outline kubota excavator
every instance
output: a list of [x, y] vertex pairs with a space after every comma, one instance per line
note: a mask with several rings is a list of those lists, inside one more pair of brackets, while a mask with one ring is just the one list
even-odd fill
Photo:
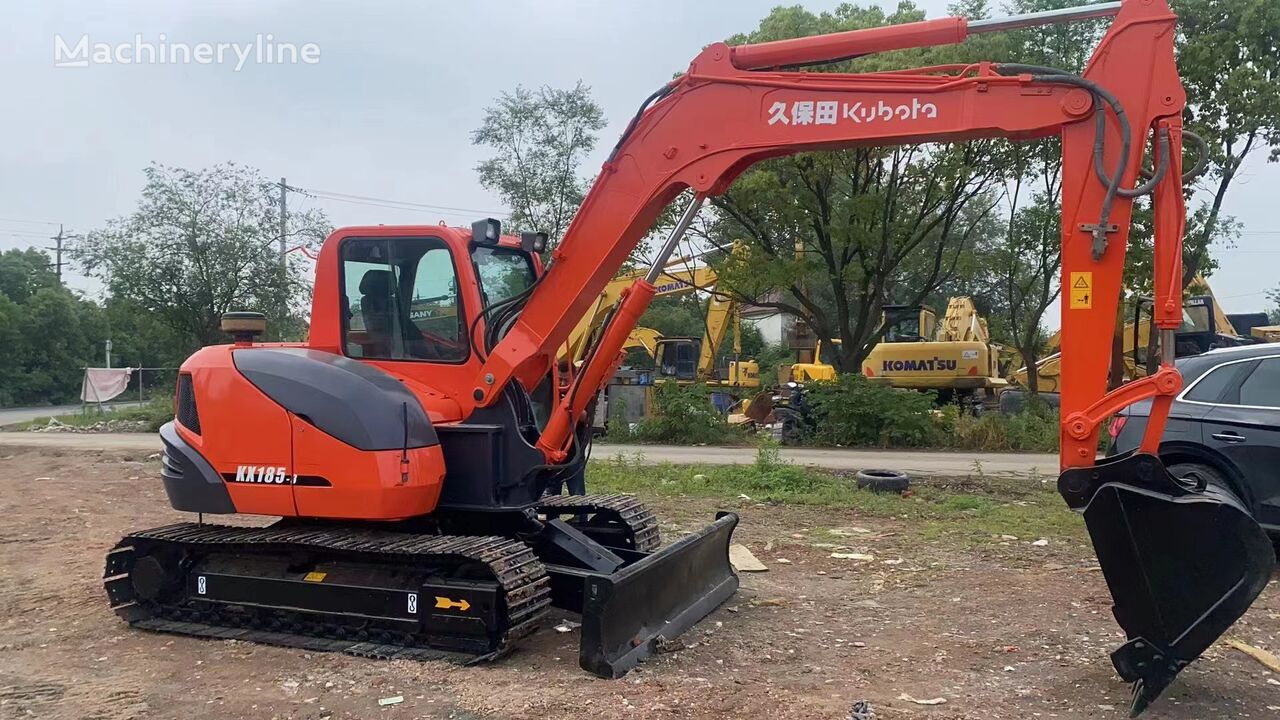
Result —
[[[536, 627], [550, 604], [582, 609], [582, 663], [600, 675], [615, 676], [710, 612], [738, 586], [725, 555], [737, 517], [730, 514], [658, 551], [653, 516], [630, 498], [544, 497], [544, 490], [585, 461], [585, 409], [621, 358], [620, 350], [654, 292], [653, 281], [708, 195], [721, 193], [754, 162], [786, 154], [853, 146], [1059, 136], [1063, 150], [1063, 287], [1073, 288], [1062, 310], [1061, 495], [1085, 520], [1128, 641], [1111, 655], [1120, 676], [1134, 683], [1133, 712], [1142, 710], [1247, 609], [1268, 581], [1274, 560], [1271, 544], [1238, 499], [1211, 485], [1171, 477], [1156, 452], [1172, 399], [1183, 384], [1166, 342], [1159, 371], [1109, 392], [1105, 383], [1134, 196], [1154, 195], [1155, 327], [1172, 334], [1181, 322], [1180, 243], [1184, 228], [1182, 122], [1185, 99], [1174, 61], [1176, 18], [1164, 0], [1126, 0], [1012, 18], [976, 21], [952, 18], [735, 47], [709, 44], [683, 73], [647, 98], [616, 144], [544, 272], [536, 272], [537, 235], [505, 240], [494, 221], [467, 230], [435, 226], [342, 228], [325, 240], [317, 263], [311, 333], [302, 344], [258, 344], [256, 319], [241, 320], [236, 344], [203, 348], [181, 365], [175, 421], [164, 428], [163, 484], [175, 509], [199, 513], [251, 513], [284, 518], [267, 528], [194, 522], [130, 533], [108, 554], [105, 584], [113, 608], [132, 624], [149, 629], [396, 657], [454, 653], [473, 658], [495, 658]], [[882, 51], [961, 42], [969, 34], [1098, 16], [1115, 17], [1082, 76], [1046, 67], [990, 62], [860, 74], [812, 73], [794, 69]], [[557, 349], [663, 210], [688, 190], [692, 197], [649, 272], [625, 293], [573, 381], [560, 393], [555, 377]], [[1150, 397], [1154, 403], [1140, 450], [1100, 461], [1095, 455], [1100, 425], [1123, 406]], [[1148, 137], [1154, 148], [1151, 178], [1138, 179]], [[552, 404], [542, 423], [531, 409], [539, 396]], [[516, 275], [499, 283], [495, 263]]]

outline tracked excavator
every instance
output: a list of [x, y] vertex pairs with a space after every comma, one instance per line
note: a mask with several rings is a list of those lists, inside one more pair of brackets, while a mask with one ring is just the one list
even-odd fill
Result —
[[[1062, 305], [1061, 493], [1068, 505], [1082, 514], [1127, 640], [1110, 658], [1121, 677], [1134, 684], [1133, 712], [1141, 711], [1246, 610], [1267, 583], [1274, 559], [1271, 543], [1237, 498], [1211, 485], [1170, 476], [1156, 452], [1172, 399], [1183, 385], [1166, 342], [1158, 371], [1108, 392], [1107, 373], [1134, 196], [1154, 195], [1155, 328], [1171, 335], [1181, 322], [1180, 245], [1185, 220], [1182, 118], [1185, 100], [1174, 60], [1176, 18], [1164, 0], [1125, 0], [1008, 19], [973, 21], [951, 18], [735, 47], [713, 42], [680, 75], [647, 97], [608, 157], [549, 264], [498, 292], [478, 274], [478, 254], [520, 252], [534, 268], [539, 235], [503, 238], [496, 222], [479, 221], [470, 230], [436, 226], [342, 228], [327, 237], [318, 257], [310, 338], [301, 344], [258, 344], [256, 318], [229, 319], [236, 343], [202, 348], [181, 365], [175, 420], [164, 427], [163, 483], [174, 508], [199, 514], [195, 521], [129, 533], [107, 555], [105, 585], [112, 607], [130, 624], [152, 630], [407, 658], [449, 653], [472, 659], [497, 658], [539, 625], [550, 604], [583, 612], [582, 665], [614, 677], [709, 613], [738, 586], [725, 554], [737, 517], [729, 514], [659, 550], [652, 514], [629, 498], [546, 496], [543, 491], [585, 459], [585, 409], [620, 359], [623, 344], [655, 291], [654, 280], [707, 197], [722, 192], [754, 162], [787, 154], [857, 146], [1058, 136], [1063, 151], [1063, 287], [1088, 286]], [[1082, 75], [1044, 67], [992, 62], [859, 74], [813, 73], [796, 69], [876, 52], [961, 42], [969, 34], [1098, 16], [1114, 18]], [[651, 270], [624, 293], [572, 383], [561, 393], [555, 380], [557, 350], [668, 203], [691, 196]], [[1138, 451], [1104, 460], [1095, 457], [1099, 428], [1120, 407], [1151, 398], [1149, 426]], [[281, 517], [266, 527], [203, 521], [218, 512]], [[551, 386], [544, 422], [532, 410], [540, 386]], [[1139, 176], [1148, 139], [1154, 147], [1151, 178]]]
[[[1213, 349], [1268, 341], [1262, 333], [1252, 336], [1239, 333], [1216, 299], [1210, 286], [1203, 277], [1197, 275], [1187, 287], [1182, 309], [1182, 321], [1173, 335], [1173, 355], [1177, 358], [1203, 353]], [[1160, 335], [1152, 332], [1153, 298], [1141, 297], [1135, 302], [1133, 320], [1125, 324], [1122, 333], [1121, 371], [1124, 380], [1146, 376], [1158, 368]], [[1055, 394], [1060, 392], [1061, 354], [1061, 333], [1056, 332], [1048, 338], [1046, 350], [1049, 354], [1036, 363], [1038, 392]], [[1028, 387], [1028, 369], [1024, 366], [1012, 372], [1009, 379], [1019, 387]]]
[[894, 387], [938, 391], [943, 400], [963, 398], [976, 406], [996, 406], [996, 393], [1008, 385], [998, 370], [999, 346], [992, 343], [985, 319], [981, 317], [970, 296], [957, 296], [949, 299], [942, 321], [938, 322], [932, 309], [926, 306], [888, 306], [884, 308], [886, 333], [864, 360], [863, 373], [869, 380]]

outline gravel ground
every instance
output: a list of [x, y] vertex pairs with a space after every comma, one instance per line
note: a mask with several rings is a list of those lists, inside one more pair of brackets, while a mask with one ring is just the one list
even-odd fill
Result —
[[[744, 574], [741, 592], [684, 638], [686, 647], [657, 657], [619, 681], [586, 676], [576, 666], [577, 633], [542, 630], [514, 654], [492, 665], [463, 667], [440, 662], [386, 662], [223, 641], [193, 639], [132, 631], [109, 612], [100, 584], [103, 554], [122, 533], [183, 518], [169, 509], [148, 451], [0, 448], [0, 623], [0, 718], [184, 718], [592, 718], [847, 718], [854, 702], [868, 700], [880, 719], [987, 720], [1042, 718], [1125, 718], [1129, 691], [1114, 675], [1106, 654], [1123, 639], [1109, 614], [1109, 596], [1088, 547], [1070, 541], [1035, 547], [1026, 539], [997, 541], [978, 547], [921, 539], [905, 523], [828, 509], [731, 502], [743, 516], [737, 537], [771, 568], [767, 573]], [[1280, 717], [1280, 679], [1237, 651], [1218, 646], [1184, 673], [1147, 716], [1153, 720]], [[1231, 633], [1252, 645], [1280, 651], [1280, 594], [1274, 584]], [[710, 519], [716, 506], [706, 500], [654, 501], [668, 538]], [[875, 557], [871, 562], [831, 558], [841, 548]], [[382, 708], [378, 700], [396, 696], [404, 701]], [[946, 701], [926, 706], [905, 698]]]

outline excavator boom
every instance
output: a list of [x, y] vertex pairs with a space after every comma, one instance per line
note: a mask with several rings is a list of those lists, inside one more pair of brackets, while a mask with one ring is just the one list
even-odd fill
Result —
[[[1131, 640], [1112, 657], [1121, 676], [1134, 683], [1134, 711], [1139, 712], [1246, 609], [1265, 585], [1273, 562], [1267, 539], [1239, 499], [1174, 479], [1155, 455], [1172, 400], [1183, 384], [1168, 353], [1157, 372], [1108, 392], [1109, 355], [1135, 196], [1151, 194], [1154, 208], [1154, 326], [1171, 336], [1181, 322], [1181, 243], [1185, 225], [1182, 152], [1184, 96], [1174, 57], [1176, 18], [1165, 0], [1126, 0], [1020, 18], [974, 23], [952, 18], [737, 47], [707, 45], [684, 73], [648, 98], [612, 151], [520, 316], [488, 356], [465, 403], [481, 407], [495, 403], [510, 380], [532, 381], [666, 206], [686, 191], [692, 195], [649, 275], [627, 291], [597, 349], [549, 420], [536, 446], [553, 462], [567, 455], [578, 422], [654, 291], [653, 280], [707, 196], [722, 193], [746, 169], [760, 160], [805, 151], [1002, 137], [1021, 140], [1058, 136], [1062, 147], [1063, 304], [1060, 491], [1071, 507], [1083, 514], [1116, 604], [1114, 613]], [[848, 74], [780, 70], [889, 50], [961, 42], [968, 34], [1079, 18], [1115, 16], [1081, 76], [1051, 68], [990, 62], [907, 71]], [[1149, 427], [1137, 454], [1097, 462], [1098, 433], [1103, 423], [1122, 407], [1152, 398]], [[1156, 177], [1135, 187], [1148, 138], [1155, 149]]]

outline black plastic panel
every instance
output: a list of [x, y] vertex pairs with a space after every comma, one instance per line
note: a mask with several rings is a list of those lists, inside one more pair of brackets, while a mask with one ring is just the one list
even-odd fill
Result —
[[417, 397], [393, 376], [375, 367], [331, 353], [300, 348], [246, 348], [235, 350], [233, 357], [237, 369], [262, 392], [286, 409], [330, 435], [360, 450], [381, 450], [398, 449], [406, 445], [406, 422], [408, 427], [407, 447], [412, 448], [438, 445], [437, 435]]
[[220, 514], [237, 512], [223, 480], [210, 464], [178, 434], [173, 421], [161, 426], [160, 433], [164, 446], [161, 472], [164, 486], [172, 507], [181, 511]]

